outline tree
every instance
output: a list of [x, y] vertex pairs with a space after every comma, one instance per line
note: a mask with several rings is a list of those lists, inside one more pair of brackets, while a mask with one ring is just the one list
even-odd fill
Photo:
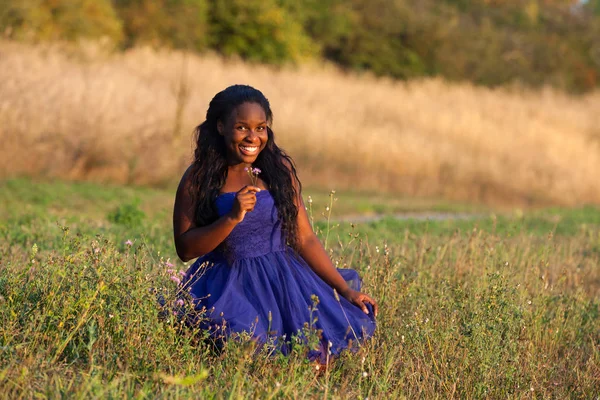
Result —
[[304, 32], [300, 23], [292, 18], [275, 0], [250, 1], [244, 0], [212, 0], [210, 14], [210, 28], [211, 46], [216, 50], [225, 55], [238, 55], [246, 59], [259, 62], [280, 63], [288, 61], [297, 62], [316, 53], [317, 47]]
[[208, 44], [207, 28], [208, 6], [206, 0], [114, 0], [115, 6], [123, 22], [127, 46], [140, 43], [201, 51], [206, 48]]
[[122, 37], [121, 23], [116, 14], [110, 0], [0, 0], [0, 7], [3, 11], [0, 15], [0, 27], [5, 31], [9, 31], [11, 36], [15, 38], [24, 38], [36, 40], [74, 40], [80, 38], [96, 38], [107, 37], [118, 43]]

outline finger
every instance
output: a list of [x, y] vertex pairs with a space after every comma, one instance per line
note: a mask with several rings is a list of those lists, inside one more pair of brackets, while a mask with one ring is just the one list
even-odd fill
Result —
[[254, 207], [256, 203], [256, 198], [254, 195], [246, 194], [247, 195], [243, 195], [240, 199], [240, 205], [243, 207]]
[[248, 185], [248, 190], [254, 193], [259, 192], [262, 190], [260, 187], [252, 185]]
[[369, 296], [367, 295], [365, 295], [365, 297], [364, 301], [372, 305], [373, 307], [374, 315], [377, 316], [378, 312], [378, 306], [376, 301]]
[[361, 309], [365, 314], [369, 314], [369, 312], [367, 308], [364, 303], [364, 300], [361, 298], [359, 298], [358, 304]]
[[252, 193], [260, 192], [262, 190], [258, 187], [253, 185], [247, 185], [245, 186], [237, 192], [237, 194]]

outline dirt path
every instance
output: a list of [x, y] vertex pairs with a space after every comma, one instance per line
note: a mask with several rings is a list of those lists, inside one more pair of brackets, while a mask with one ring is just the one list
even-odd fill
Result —
[[462, 213], [440, 212], [416, 212], [414, 213], [399, 213], [390, 215], [386, 214], [374, 215], [362, 215], [346, 216], [334, 219], [337, 222], [347, 222], [362, 223], [375, 222], [387, 218], [391, 218], [399, 220], [436, 221], [459, 220], [464, 220], [477, 219], [483, 216], [480, 214]]

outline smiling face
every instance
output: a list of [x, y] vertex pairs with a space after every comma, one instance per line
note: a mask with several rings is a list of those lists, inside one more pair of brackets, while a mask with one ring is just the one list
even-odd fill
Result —
[[230, 165], [236, 165], [241, 163], [248, 164], [252, 164], [256, 159], [258, 155], [265, 147], [268, 141], [267, 122], [267, 118], [264, 110], [260, 104], [247, 102], [241, 104], [233, 110], [227, 121], [219, 121], [217, 125], [219, 132], [224, 138], [227, 154], [227, 158]]

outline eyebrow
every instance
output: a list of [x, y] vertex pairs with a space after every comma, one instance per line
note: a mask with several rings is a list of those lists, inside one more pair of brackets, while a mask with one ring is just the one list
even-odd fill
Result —
[[[235, 122], [238, 123], [248, 124], [248, 121], [244, 120], [239, 120]], [[258, 125], [263, 124], [267, 124], [267, 121], [265, 120], [258, 123], [260, 124]]]

